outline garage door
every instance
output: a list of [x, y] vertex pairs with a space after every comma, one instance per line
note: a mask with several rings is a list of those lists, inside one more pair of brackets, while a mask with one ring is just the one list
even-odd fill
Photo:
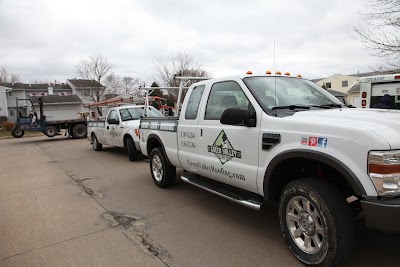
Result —
[[353, 103], [352, 105], [358, 108], [362, 107], [361, 106], [360, 100], [360, 96], [353, 96]]

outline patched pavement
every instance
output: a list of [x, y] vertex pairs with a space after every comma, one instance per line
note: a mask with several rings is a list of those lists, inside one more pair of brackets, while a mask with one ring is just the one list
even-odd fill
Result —
[[[96, 201], [90, 193], [82, 187], [79, 180], [75, 181], [71, 175], [63, 170], [40, 146], [41, 141], [47, 141], [54, 145], [58, 142], [68, 142], [73, 140], [49, 139], [41, 137], [33, 137], [17, 140], [13, 139], [0, 141], [0, 149], [2, 156], [0, 163], [0, 227], [0, 235], [2, 239], [0, 250], [1, 266], [166, 266], [155, 255], [142, 237], [140, 220], [129, 219], [124, 221], [116, 214], [110, 213]], [[55, 150], [60, 148], [55, 146]]]
[[[77, 140], [62, 138], [32, 137], [19, 139], [0, 140], [0, 149], [2, 156], [0, 163], [0, 211], [2, 215], [0, 222], [0, 232], [2, 239], [0, 250], [0, 266], [301, 266], [289, 250], [280, 232], [275, 205], [271, 205], [263, 212], [253, 211], [194, 187], [180, 182], [168, 189], [160, 189], [154, 185], [150, 175], [148, 161], [130, 162], [122, 149], [104, 146], [104, 151], [94, 152], [87, 140]], [[361, 231], [359, 245], [347, 266], [397, 266], [400, 258], [397, 252], [400, 248], [400, 236]]]

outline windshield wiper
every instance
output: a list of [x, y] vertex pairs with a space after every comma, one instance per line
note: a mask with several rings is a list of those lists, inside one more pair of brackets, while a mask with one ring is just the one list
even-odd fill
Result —
[[283, 109], [287, 109], [291, 110], [298, 109], [310, 109], [310, 106], [298, 105], [288, 105], [286, 106], [278, 106], [272, 107], [272, 110]]
[[339, 104], [325, 104], [321, 105], [310, 105], [310, 107], [314, 107], [318, 108], [329, 109], [333, 107], [343, 107], [343, 105]]

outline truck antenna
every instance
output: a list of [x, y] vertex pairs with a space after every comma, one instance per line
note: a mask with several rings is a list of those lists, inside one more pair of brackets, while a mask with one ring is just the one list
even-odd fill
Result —
[[[274, 98], [275, 102], [275, 106], [277, 106], [277, 101], [276, 86], [276, 74], [277, 76], [276, 71], [276, 58], [275, 43], [275, 39], [274, 41], [274, 74], [275, 72], [274, 81], [274, 92], [275, 96]], [[275, 116], [277, 116], [277, 112], [275, 109]]]

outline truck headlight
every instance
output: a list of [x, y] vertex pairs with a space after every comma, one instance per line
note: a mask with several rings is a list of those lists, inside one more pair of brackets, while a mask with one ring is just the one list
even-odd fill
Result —
[[392, 151], [373, 151], [369, 152], [368, 161], [368, 172], [377, 190], [379, 195], [384, 196], [396, 195], [400, 194], [400, 150], [394, 150]]

